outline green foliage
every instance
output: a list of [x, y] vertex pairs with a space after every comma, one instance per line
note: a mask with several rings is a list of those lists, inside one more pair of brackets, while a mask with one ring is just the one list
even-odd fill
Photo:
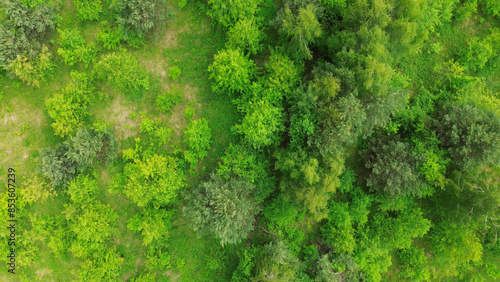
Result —
[[91, 165], [98, 161], [104, 163], [110, 163], [118, 156], [116, 155], [118, 145], [114, 136], [110, 130], [99, 131], [87, 128], [82, 128], [77, 131], [75, 136], [59, 145], [55, 149], [49, 148], [42, 150], [40, 158], [40, 169], [43, 175], [51, 180], [53, 186], [65, 185], [74, 178], [77, 172], [86, 170]]
[[416, 169], [416, 163], [415, 156], [411, 155], [410, 146], [406, 143], [392, 140], [380, 139], [372, 143], [368, 151], [364, 153], [365, 167], [371, 171], [367, 179], [367, 186], [374, 190], [383, 192], [393, 196], [399, 195], [403, 196], [407, 195], [424, 196], [430, 193], [429, 187], [421, 180]]
[[146, 246], [151, 245], [164, 245], [169, 237], [169, 231], [171, 224], [173, 213], [170, 211], [163, 209], [156, 209], [148, 208], [137, 214], [128, 221], [127, 229], [137, 232], [139, 232], [142, 234], [142, 244]]
[[202, 118], [203, 119], [191, 120], [184, 131], [185, 136], [183, 141], [188, 146], [188, 150], [184, 151], [184, 156], [187, 162], [190, 163], [191, 170], [193, 170], [197, 167], [199, 160], [205, 158], [210, 148], [212, 136], [211, 134], [211, 130], [206, 119]]
[[10, 72], [16, 76], [21, 80], [29, 85], [39, 87], [46, 81], [47, 77], [51, 76], [55, 68], [54, 64], [51, 60], [52, 54], [49, 52], [47, 47], [43, 44], [42, 50], [38, 54], [37, 58], [33, 60], [29, 60], [27, 57], [19, 55], [14, 59], [10, 61], [8, 68]]
[[163, 112], [168, 113], [172, 112], [172, 108], [174, 107], [181, 102], [183, 97], [179, 90], [176, 89], [168, 91], [164, 94], [158, 96], [155, 101], [155, 104], [158, 109], [159, 110]]
[[249, 86], [254, 74], [254, 63], [242, 54], [240, 51], [227, 49], [221, 51], [216, 55], [214, 57], [214, 63], [207, 68], [210, 73], [210, 78], [216, 82], [212, 84], [212, 91], [217, 94], [228, 94], [243, 93]]
[[256, 264], [255, 276], [252, 279], [256, 281], [261, 281], [272, 277], [278, 281], [293, 281], [296, 277], [299, 266], [299, 261], [291, 253], [287, 245], [282, 240], [265, 245]]
[[42, 41], [45, 40], [55, 27], [55, 21], [56, 15], [54, 5], [47, 3], [43, 3], [39, 5], [28, 6], [20, 1], [17, 0], [4, 3], [4, 13], [2, 18], [6, 20], [0, 26], [0, 67], [5, 68], [9, 66], [12, 60], [16, 59], [18, 56], [25, 57], [30, 61], [35, 61], [42, 49]]
[[328, 213], [327, 204], [332, 192], [334, 192], [339, 183], [339, 177], [343, 169], [343, 164], [341, 157], [323, 160], [301, 149], [296, 151], [290, 151], [278, 150], [275, 154], [276, 160], [275, 168], [283, 173], [279, 186], [282, 191], [291, 196], [293, 191], [294, 197], [292, 201], [299, 203], [303, 210], [308, 212], [311, 216], [313, 221], [319, 221], [327, 217]]
[[276, 145], [280, 139], [280, 134], [283, 130], [282, 109], [271, 104], [267, 99], [263, 100], [256, 100], [250, 101], [244, 106], [243, 111], [245, 114], [241, 123], [234, 126], [234, 129], [245, 137], [246, 142], [256, 149], [260, 149], [264, 147]]
[[94, 44], [86, 44], [85, 40], [83, 36], [79, 30], [75, 29], [67, 29], [63, 30], [59, 29], [58, 31], [60, 36], [60, 44], [61, 48], [58, 48], [58, 54], [62, 57], [65, 64], [71, 66], [79, 62], [81, 62], [86, 68], [92, 63], [96, 60], [97, 52]]
[[452, 160], [454, 164], [460, 167], [467, 167], [491, 163], [498, 164], [500, 149], [500, 117], [496, 114], [492, 112], [479, 109], [469, 105], [462, 105], [458, 104], [445, 109], [444, 113], [437, 124], [439, 137], [443, 143], [448, 149]]
[[352, 253], [355, 247], [354, 230], [352, 226], [351, 220], [347, 203], [337, 203], [333, 202], [329, 208], [329, 213], [328, 222], [324, 225], [322, 229], [323, 239], [335, 253]]
[[250, 1], [234, 0], [226, 0], [222, 1], [210, 0], [208, 2], [208, 8], [207, 15], [216, 20], [221, 26], [225, 28], [229, 28], [233, 26], [240, 20], [244, 20], [251, 19], [257, 10], [259, 5], [261, 1], [259, 0]]
[[317, 267], [315, 279], [314, 281], [320, 282], [343, 281], [363, 281], [363, 275], [359, 272], [358, 266], [350, 255], [342, 254], [332, 257], [334, 258], [330, 261], [331, 256], [327, 254], [322, 256], [317, 263]]
[[244, 18], [237, 21], [235, 25], [230, 27], [227, 37], [227, 45], [228, 49], [239, 49], [250, 54], [255, 54], [259, 52], [263, 47], [261, 43], [260, 43], [265, 36], [263, 32], [255, 22], [253, 18]]
[[115, 27], [110, 26], [107, 21], [103, 21], [102, 23], [101, 21], [101, 28], [97, 34], [96, 37], [96, 42], [104, 47], [105, 49], [110, 50], [115, 50], [119, 48], [120, 47], [120, 43], [123, 39], [123, 37], [119, 29]]
[[429, 230], [431, 226], [431, 222], [423, 216], [422, 210], [414, 205], [412, 202], [409, 202], [400, 210], [393, 211], [389, 210], [389, 213], [381, 212], [374, 214], [373, 224], [377, 234], [381, 235], [380, 241], [381, 241], [387, 249], [402, 249], [410, 247], [414, 239], [423, 237]]
[[96, 251], [102, 249], [103, 245], [108, 242], [116, 231], [114, 224], [118, 217], [114, 210], [110, 206], [94, 201], [89, 201], [88, 203], [80, 205], [76, 204], [68, 205], [63, 213], [67, 221], [70, 234], [75, 237], [70, 246], [70, 250], [76, 257], [87, 257]]
[[90, 258], [84, 261], [81, 268], [78, 273], [79, 280], [84, 281], [112, 281], [118, 279], [123, 262], [124, 262], [124, 258], [114, 249], [109, 249], [100, 253], [95, 253], [92, 258]]
[[[492, 35], [481, 39], [477, 37], [473, 37], [469, 39], [468, 46], [468, 53], [466, 54], [467, 66], [473, 70], [478, 70], [484, 67], [488, 61], [492, 58], [496, 56], [496, 51], [493, 44], [492, 39]], [[500, 45], [500, 41], [496, 43]]]
[[94, 72], [95, 70], [98, 79], [104, 80], [108, 84], [127, 94], [131, 95], [136, 98], [140, 98], [150, 87], [149, 75], [147, 73], [140, 65], [138, 59], [134, 56], [128, 53], [123, 48], [122, 50], [104, 55], [94, 67]]
[[298, 60], [305, 59], [309, 60], [312, 59], [312, 53], [309, 46], [312, 43], [322, 34], [322, 27], [318, 19], [321, 16], [318, 7], [311, 3], [304, 7], [300, 7], [295, 15], [290, 8], [286, 7], [276, 20], [279, 29], [279, 33], [287, 37], [288, 41], [285, 46], [288, 48], [288, 53]]
[[435, 260], [439, 267], [440, 275], [450, 276], [457, 275], [457, 268], [460, 263], [476, 262], [481, 259], [483, 248], [472, 227], [464, 224], [458, 224], [450, 222], [442, 222], [438, 225], [437, 225], [430, 236], [432, 249], [436, 256]]
[[123, 183], [121, 187], [124, 194], [134, 203], [141, 207], [145, 207], [151, 205], [158, 208], [159, 207], [171, 204], [176, 200], [178, 190], [185, 186], [185, 178], [183, 174], [178, 168], [177, 160], [172, 157], [154, 154], [152, 156], [140, 159], [136, 158], [133, 161], [126, 164], [123, 173]]
[[278, 99], [271, 99], [272, 103], [277, 103], [281, 101], [281, 97], [284, 96], [286, 97], [294, 88], [300, 79], [299, 74], [299, 70], [292, 60], [291, 60], [286, 56], [281, 54], [277, 51], [272, 51], [270, 56], [268, 60], [265, 64], [265, 66], [267, 73], [264, 84], [267, 87], [271, 88], [275, 92], [280, 94]]
[[76, 204], [81, 204], [83, 205], [92, 201], [95, 197], [97, 193], [98, 189], [97, 185], [96, 180], [86, 175], [80, 175], [72, 180], [68, 185], [67, 192], [70, 197], [72, 202]]
[[164, 2], [159, 0], [119, 0], [114, 2], [113, 2], [111, 6], [115, 11], [118, 25], [125, 40], [136, 38], [143, 38], [155, 28], [160, 23], [157, 23], [165, 18], [164, 13], [166, 14], [163, 6]]
[[233, 282], [240, 282], [249, 281], [252, 276], [253, 269], [255, 268], [255, 262], [253, 261], [259, 250], [256, 248], [246, 246], [241, 248], [238, 253], [238, 257], [239, 261], [238, 266], [232, 275], [231, 280]]
[[233, 177], [228, 180], [223, 180], [215, 174], [212, 174], [210, 180], [193, 189], [187, 204], [184, 208], [184, 215], [189, 221], [189, 225], [201, 236], [210, 234], [221, 240], [221, 245], [230, 244], [236, 244], [244, 240], [253, 229], [254, 216], [257, 214], [258, 210], [256, 203], [253, 198], [254, 185], [242, 180]]
[[45, 202], [50, 198], [57, 195], [57, 194], [49, 184], [44, 179], [36, 175], [26, 180], [22, 188], [19, 192], [21, 196], [19, 197], [28, 204], [41, 203]]
[[78, 18], [83, 21], [88, 20], [98, 20], [103, 9], [102, 8], [101, 0], [73, 0], [70, 2], [72, 2], [76, 9], [77, 10]]
[[415, 281], [426, 281], [430, 280], [430, 271], [427, 265], [428, 258], [427, 258], [423, 249], [412, 246], [410, 248], [404, 249], [400, 252], [400, 258], [403, 263], [401, 267], [401, 272], [399, 275], [403, 278], [411, 279]]
[[268, 171], [271, 164], [265, 157], [265, 156], [246, 147], [240, 144], [236, 145], [230, 144], [226, 150], [225, 155], [221, 157], [221, 161], [217, 170], [217, 174], [223, 179], [229, 179], [232, 175], [236, 175], [242, 179], [244, 179], [256, 186], [255, 197], [256, 201], [260, 203], [267, 198], [274, 189], [274, 180], [272, 176]]
[[63, 89], [61, 94], [55, 94], [54, 97], [47, 99], [46, 102], [47, 110], [50, 116], [54, 121], [52, 124], [55, 134], [63, 137], [71, 134], [84, 124], [84, 119], [88, 116], [87, 107], [93, 100], [95, 88], [94, 89], [92, 77], [91, 77], [84, 73], [71, 72], [71, 82]]
[[354, 260], [359, 267], [360, 271], [364, 273], [364, 280], [375, 281], [381, 281], [381, 274], [387, 271], [392, 264], [391, 257], [389, 250], [385, 248], [381, 242], [381, 234], [379, 234], [365, 230], [361, 230], [358, 234], [359, 239], [355, 249]]
[[175, 80], [180, 76], [181, 72], [181, 68], [180, 68], [177, 66], [173, 66], [169, 69], [168, 76], [171, 78]]
[[480, 0], [479, 2], [483, 5], [482, 9], [492, 16], [497, 16], [497, 18], [500, 14], [500, 3], [499, 5], [498, 1], [492, 0]]

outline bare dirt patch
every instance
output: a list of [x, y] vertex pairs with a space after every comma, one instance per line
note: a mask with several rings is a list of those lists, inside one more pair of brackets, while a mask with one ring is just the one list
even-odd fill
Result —
[[137, 107], [132, 105], [121, 95], [117, 95], [114, 99], [103, 111], [100, 115], [104, 120], [112, 125], [115, 131], [116, 136], [119, 141], [126, 139], [137, 134], [138, 117], [134, 120], [131, 119], [131, 114], [136, 113]]
[[40, 269], [36, 271], [36, 275], [37, 275], [39, 279], [42, 279], [42, 277], [47, 275], [51, 275], [51, 270], [47, 268], [42, 268], [44, 269]]

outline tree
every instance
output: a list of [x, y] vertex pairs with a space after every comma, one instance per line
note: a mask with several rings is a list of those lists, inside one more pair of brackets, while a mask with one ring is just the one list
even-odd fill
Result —
[[272, 98], [271, 101], [276, 104], [280, 102], [283, 96], [288, 96], [294, 89], [300, 79], [299, 73], [300, 75], [299, 69], [294, 63], [291, 59], [286, 56], [275, 50], [276, 51], [271, 51], [268, 61], [264, 64], [267, 74], [264, 78], [263, 86], [268, 88], [273, 89], [273, 93], [280, 93], [276, 98]]
[[72, 235], [75, 236], [73, 241], [71, 243], [70, 250], [75, 256], [84, 258], [87, 257], [95, 251], [104, 249], [103, 244], [107, 243], [112, 236], [117, 230], [114, 225], [118, 217], [114, 210], [108, 205], [103, 204], [94, 200], [84, 204], [74, 204], [68, 205], [66, 209], [63, 213], [68, 221], [68, 227]]
[[423, 249], [413, 246], [409, 247], [411, 248], [403, 249], [400, 253], [400, 258], [402, 262], [400, 277], [410, 279], [417, 281], [429, 281], [431, 273], [427, 265], [428, 263], [428, 259]]
[[75, 177], [76, 173], [85, 170], [97, 161], [108, 164], [112, 162], [117, 156], [116, 152], [118, 147], [116, 140], [111, 131], [107, 129], [101, 130], [86, 128], [82, 128], [77, 131], [75, 136], [68, 140], [58, 145], [55, 149], [49, 148], [42, 150], [40, 158], [40, 166], [39, 168], [43, 175], [51, 180], [53, 186], [65, 185]]
[[62, 56], [64, 63], [70, 66], [74, 65], [75, 63], [82, 62], [85, 67], [94, 62], [96, 58], [97, 52], [94, 44], [86, 44], [85, 40], [83, 36], [79, 30], [75, 29], [67, 29], [63, 30], [59, 29], [58, 31], [61, 39], [61, 48], [58, 48], [58, 54]]
[[153, 28], [157, 26], [159, 21], [164, 19], [163, 12], [165, 12], [163, 8], [164, 1], [160, 0], [120, 0], [112, 3], [111, 7], [115, 10], [117, 18], [117, 22], [120, 28], [122, 34], [125, 40], [129, 40], [135, 37], [144, 38]]
[[298, 8], [297, 14], [294, 14], [290, 8], [286, 7], [283, 13], [277, 20], [279, 28], [279, 33], [287, 37], [289, 41], [287, 44], [288, 52], [293, 55], [297, 59], [305, 59], [309, 60], [312, 59], [312, 53], [308, 45], [313, 42], [322, 34], [322, 27], [318, 20], [320, 16], [318, 7], [311, 3], [304, 7]]
[[190, 121], [186, 128], [184, 132], [185, 137], [183, 141], [187, 144], [188, 150], [184, 151], [184, 156], [187, 161], [191, 164], [191, 170], [195, 169], [199, 161], [200, 160], [207, 156], [211, 143], [211, 130], [208, 125], [208, 121], [203, 118], [199, 119]]
[[222, 245], [229, 244], [237, 244], [246, 238], [249, 232], [253, 230], [254, 217], [258, 211], [257, 205], [252, 195], [255, 187], [246, 181], [238, 179], [233, 177], [227, 180], [223, 180], [215, 174], [212, 174], [210, 180], [202, 184], [192, 191], [192, 193], [184, 210], [185, 217], [189, 220], [189, 225], [201, 236], [210, 234], [220, 239]]
[[436, 124], [438, 135], [444, 146], [448, 148], [453, 163], [459, 167], [466, 168], [473, 166], [491, 163], [497, 164], [500, 159], [500, 117], [496, 114], [490, 111], [482, 110], [469, 105], [456, 104], [458, 105], [449, 106], [444, 109], [444, 113]]
[[262, 44], [260, 43], [265, 36], [265, 35], [259, 26], [255, 23], [253, 17], [248, 19], [241, 19], [233, 26], [229, 29], [227, 43], [228, 49], [239, 49], [250, 54], [255, 54], [259, 52], [262, 48]]
[[336, 256], [326, 254], [321, 257], [317, 262], [316, 275], [314, 281], [317, 282], [326, 282], [349, 281], [363, 281], [364, 276], [360, 272], [357, 265], [351, 255], [344, 254], [340, 254]]
[[352, 253], [355, 246], [354, 231], [355, 231], [352, 225], [348, 207], [348, 203], [340, 203], [332, 202], [329, 208], [329, 214], [327, 223], [322, 228], [323, 239], [335, 253]]
[[49, 184], [46, 180], [36, 175], [28, 179], [22, 187], [20, 191], [20, 198], [28, 204], [39, 203], [44, 203], [50, 198], [57, 194]]
[[73, 0], [71, 1], [75, 7], [77, 11], [78, 17], [81, 21], [90, 20], [98, 20], [102, 11], [102, 7], [101, 0]]
[[343, 169], [343, 160], [341, 156], [323, 159], [316, 155], [308, 152], [303, 149], [299, 149], [294, 151], [277, 150], [274, 155], [277, 160], [275, 165], [275, 169], [283, 173], [279, 186], [281, 190], [286, 193], [288, 197], [295, 196], [290, 200], [296, 203], [305, 211], [310, 215], [312, 220], [318, 222], [327, 217], [328, 213], [327, 204], [332, 192], [334, 192], [339, 183], [339, 177]]
[[210, 73], [209, 77], [215, 81], [212, 85], [212, 91], [217, 94], [233, 94], [237, 93], [242, 94], [249, 86], [254, 74], [254, 70], [255, 66], [253, 62], [246, 57], [238, 50], [232, 50], [228, 49], [217, 52], [219, 53], [214, 56], [214, 63], [207, 68]]
[[82, 267], [78, 272], [79, 280], [84, 281], [112, 281], [117, 279], [120, 274], [120, 270], [124, 261], [123, 255], [122, 255], [115, 250], [115, 248], [111, 248], [104, 251], [93, 254], [92, 258], [87, 259], [83, 262]]
[[435, 255], [435, 262], [438, 266], [439, 272], [441, 276], [453, 276], [457, 274], [457, 267], [460, 263], [477, 262], [482, 258], [483, 247], [476, 235], [474, 229], [466, 224], [457, 224], [452, 222], [442, 221], [432, 231], [430, 237], [432, 250]]
[[42, 48], [42, 41], [45, 40], [55, 27], [55, 21], [56, 15], [55, 10], [55, 6], [48, 3], [44, 3], [31, 7], [18, 0], [5, 2], [5, 23], [0, 26], [0, 67], [6, 68], [10, 65], [11, 61], [15, 59], [19, 56], [27, 58], [28, 61], [36, 61]]
[[252, 280], [253, 281], [264, 281], [268, 280], [285, 281], [292, 281], [295, 279], [299, 266], [299, 262], [297, 258], [292, 255], [287, 245], [282, 240], [265, 245], [256, 264], [256, 273]]
[[427, 195], [431, 190], [420, 177], [416, 169], [416, 157], [412, 155], [409, 144], [400, 141], [388, 140], [385, 138], [379, 138], [370, 144], [370, 147], [363, 153], [365, 166], [370, 172], [367, 178], [367, 186], [374, 190], [383, 192], [393, 196], [404, 196], [408, 195], [421, 196]]
[[55, 94], [53, 97], [46, 100], [47, 111], [53, 120], [52, 127], [54, 128], [55, 134], [64, 137], [71, 134], [84, 124], [84, 119], [88, 116], [87, 107], [95, 96], [93, 82], [92, 78], [85, 73], [71, 72], [71, 79], [69, 84], [62, 90], [62, 94]]
[[76, 204], [80, 204], [84, 205], [94, 200], [98, 190], [96, 180], [86, 175], [80, 175], [74, 179], [68, 184], [68, 188], [67, 192], [70, 197], [71, 201]]
[[282, 109], [271, 104], [267, 99], [257, 100], [258, 99], [247, 102], [249, 103], [244, 106], [243, 111], [245, 114], [241, 123], [234, 126], [236, 131], [245, 136], [245, 141], [249, 143], [254, 149], [258, 149], [269, 146], [276, 145], [280, 139], [280, 134], [283, 129], [282, 113]]
[[48, 48], [44, 45], [39, 53], [37, 58], [33, 60], [29, 60], [27, 57], [18, 55], [15, 59], [11, 61], [8, 67], [9, 71], [16, 76], [21, 80], [29, 85], [39, 87], [45, 82], [47, 78], [52, 74], [55, 67], [54, 63], [51, 59], [52, 54], [48, 52]]
[[217, 170], [217, 173], [221, 179], [228, 180], [233, 174], [255, 185], [256, 186], [255, 197], [256, 201], [260, 203], [266, 199], [275, 189], [274, 178], [269, 172], [270, 162], [264, 155], [241, 144], [236, 145], [230, 144], [226, 150], [225, 155], [221, 157], [221, 161]]
[[246, 1], [238, 0], [222, 0], [224, 1], [208, 0], [208, 8], [207, 15], [214, 19], [221, 25], [225, 28], [229, 28], [235, 25], [238, 21], [251, 19], [257, 10], [261, 0]]
[[173, 212], [168, 210], [163, 209], [159, 209], [147, 208], [130, 219], [128, 221], [127, 227], [129, 230], [141, 233], [142, 237], [142, 243], [144, 246], [153, 245], [165, 245], [167, 240], [169, 237], [169, 231], [171, 224], [173, 216]]
[[115, 87], [119, 90], [136, 98], [140, 98], [150, 87], [149, 77], [146, 71], [141, 67], [137, 58], [131, 54], [127, 53], [125, 49], [121, 49], [120, 51], [107, 54], [101, 57], [98, 63], [93, 66], [98, 79], [104, 80], [109, 85]]
[[154, 154], [152, 156], [142, 159], [135, 159], [131, 162], [127, 163], [124, 168], [123, 177], [124, 182], [121, 188], [123, 192], [129, 199], [140, 207], [145, 207], [151, 205], [157, 208], [163, 206], [173, 203], [176, 198], [178, 190], [185, 186], [185, 178], [183, 174], [178, 168], [178, 163], [173, 157]]

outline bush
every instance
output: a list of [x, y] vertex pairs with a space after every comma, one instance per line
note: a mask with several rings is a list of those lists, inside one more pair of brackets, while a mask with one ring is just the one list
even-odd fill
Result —
[[171, 112], [173, 107], [174, 107], [182, 101], [182, 95], [176, 90], [172, 90], [174, 91], [169, 91], [162, 95], [158, 96], [155, 102], [156, 107], [161, 111], [166, 113], [170, 113]]
[[94, 44], [86, 44], [85, 40], [83, 36], [79, 30], [75, 29], [67, 29], [63, 30], [59, 29], [58, 31], [61, 39], [61, 48], [58, 48], [58, 54], [62, 57], [65, 64], [71, 66], [81, 61], [85, 67], [94, 62], [98, 53]]
[[47, 110], [50, 116], [54, 121], [52, 124], [56, 135], [63, 137], [71, 134], [78, 128], [82, 126], [86, 117], [88, 116], [87, 107], [93, 99], [95, 89], [92, 83], [92, 78], [84, 73], [72, 72], [70, 83], [63, 89], [61, 94], [55, 94], [54, 97], [47, 99], [46, 102]]
[[140, 98], [150, 87], [150, 83], [148, 74], [140, 65], [138, 59], [134, 56], [126, 52], [123, 48], [122, 50], [102, 56], [99, 62], [94, 67], [98, 79], [104, 80], [108, 85], [116, 87], [118, 90], [131, 95], [135, 98]]
[[107, 21], [103, 21], [102, 23], [101, 21], [101, 28], [96, 36], [96, 41], [106, 49], [109, 50], [115, 50], [119, 48], [121, 40], [123, 40], [124, 39], [119, 29], [115, 27], [111, 27], [109, 26]]
[[217, 94], [224, 94], [243, 93], [250, 85], [251, 79], [253, 78], [255, 65], [254, 63], [237, 50], [223, 50], [214, 56], [214, 63], [209, 66], [208, 70], [210, 73], [210, 78], [216, 82], [212, 86], [212, 91]]
[[168, 76], [171, 78], [175, 80], [179, 77], [181, 73], [181, 69], [177, 66], [173, 66], [169, 69]]
[[178, 190], [185, 186], [185, 178], [183, 174], [178, 168], [177, 160], [171, 157], [167, 157], [154, 154], [152, 156], [142, 159], [135, 158], [132, 163], [127, 163], [123, 172], [124, 183], [122, 187], [124, 194], [133, 202], [142, 208], [152, 204], [156, 208], [173, 203], [176, 198]]
[[98, 20], [102, 11], [102, 7], [101, 0], [71, 0], [77, 11], [78, 17], [81, 21], [88, 20]]
[[191, 228], [198, 232], [200, 236], [211, 234], [221, 240], [221, 245], [230, 244], [237, 244], [247, 237], [248, 233], [253, 230], [253, 226], [254, 218], [258, 211], [257, 205], [253, 199], [252, 194], [255, 187], [248, 182], [233, 178], [226, 181], [220, 179], [216, 174], [212, 174], [211, 179], [194, 189], [188, 203], [184, 208], [185, 217], [189, 220]]
[[202, 118], [203, 119], [193, 120], [189, 123], [184, 131], [185, 136], [184, 141], [188, 145], [188, 150], [184, 151], [184, 156], [186, 160], [191, 166], [191, 170], [195, 169], [197, 165], [199, 160], [207, 156], [207, 153], [210, 148], [211, 140], [212, 136], [211, 134], [211, 130], [208, 125], [208, 121], [206, 119]]
[[11, 62], [19, 56], [27, 58], [27, 60], [32, 62], [37, 60], [40, 50], [42, 50], [42, 43], [52, 31], [55, 26], [56, 13], [53, 5], [46, 3], [34, 6], [29, 6], [19, 1], [10, 1], [5, 3], [5, 11], [4, 16], [5, 22], [0, 23], [0, 67], [7, 69]]
[[21, 80], [29, 85], [38, 87], [46, 81], [47, 77], [51, 75], [55, 67], [54, 63], [51, 59], [52, 54], [48, 52], [48, 48], [44, 44], [40, 53], [37, 58], [33, 60], [29, 60], [26, 56], [22, 56], [18, 55], [15, 59], [11, 61], [8, 67], [11, 73], [18, 77]]
[[40, 158], [40, 170], [44, 176], [50, 179], [53, 186], [65, 185], [74, 178], [77, 172], [83, 171], [93, 164], [97, 161], [105, 163], [111, 163], [117, 156], [116, 152], [118, 147], [115, 137], [109, 130], [101, 131], [97, 131], [93, 129], [85, 128], [81, 128], [74, 137], [57, 146], [56, 149], [49, 148], [42, 150]]
[[135, 38], [144, 38], [156, 25], [157, 27], [159, 21], [165, 18], [163, 15], [167, 14], [164, 7], [164, 1], [160, 0], [119, 0], [114, 2], [111, 7], [115, 10], [119, 27], [123, 36], [127, 40]]

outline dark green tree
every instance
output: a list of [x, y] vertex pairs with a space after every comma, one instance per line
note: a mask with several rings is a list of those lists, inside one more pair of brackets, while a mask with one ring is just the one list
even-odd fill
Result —
[[252, 194], [255, 188], [254, 186], [246, 181], [238, 179], [233, 177], [227, 180], [223, 180], [215, 174], [212, 174], [210, 180], [202, 184], [193, 190], [187, 204], [184, 208], [184, 214], [189, 221], [189, 225], [202, 236], [210, 234], [220, 239], [222, 245], [239, 243], [246, 238], [249, 232], [253, 230], [254, 218], [258, 211], [258, 208]]
[[367, 150], [363, 153], [363, 157], [365, 166], [369, 171], [367, 178], [367, 186], [376, 191], [380, 191], [392, 196], [403, 196], [407, 195], [424, 196], [432, 191], [421, 178], [417, 170], [415, 157], [412, 153], [408, 143], [403, 142], [386, 138], [378, 138], [372, 142]]
[[493, 112], [484, 110], [468, 105], [464, 105], [459, 104], [444, 108], [444, 113], [436, 123], [438, 135], [444, 146], [448, 148], [453, 163], [457, 166], [463, 168], [491, 163], [498, 165], [500, 158], [500, 117]]
[[143, 38], [157, 26], [159, 25], [159, 21], [164, 19], [166, 14], [164, 6], [165, 2], [162, 0], [119, 0], [112, 3], [111, 7], [114, 9], [121, 32], [125, 40], [129, 40], [135, 38]]

